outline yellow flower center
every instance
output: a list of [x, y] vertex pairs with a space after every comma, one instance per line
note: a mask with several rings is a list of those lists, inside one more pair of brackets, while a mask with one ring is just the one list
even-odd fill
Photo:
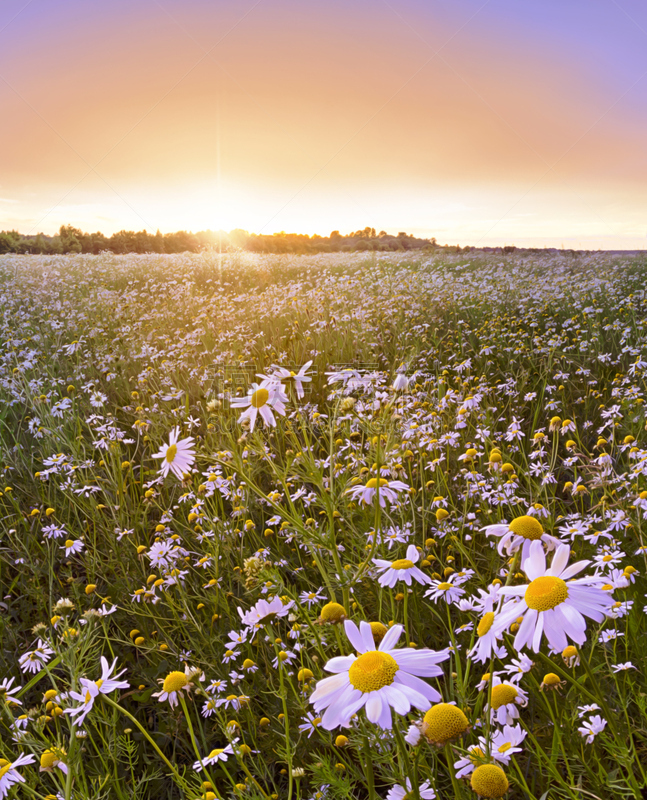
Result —
[[528, 607], [534, 610], [541, 611], [546, 611], [553, 608], [562, 603], [568, 598], [568, 589], [566, 584], [562, 579], [552, 576], [541, 576], [532, 581], [527, 588], [525, 594], [525, 601]]
[[251, 404], [253, 407], [258, 409], [266, 404], [269, 398], [269, 391], [265, 388], [259, 388], [252, 394], [251, 399]]
[[11, 768], [11, 763], [4, 759], [0, 759], [0, 780], [8, 773]]
[[214, 758], [218, 756], [224, 752], [224, 749], [213, 749], [209, 754], [207, 758], [209, 759]]
[[543, 681], [544, 685], [549, 686], [555, 686], [560, 684], [561, 680], [557, 674], [553, 673], [549, 673], [544, 676]]
[[65, 547], [69, 549], [69, 548], [73, 547], [74, 543], [75, 543], [74, 540], [69, 540], [68, 538], [65, 543]]
[[176, 671], [172, 671], [165, 679], [163, 685], [163, 691], [169, 693], [178, 691], [185, 687], [188, 683], [188, 679], [184, 672]]
[[491, 701], [491, 707], [495, 710], [514, 701], [518, 694], [518, 690], [513, 686], [509, 684], [499, 684], [492, 688]]
[[512, 742], [506, 742], [498, 748], [498, 752], [503, 753], [507, 752], [512, 746]]
[[330, 602], [323, 606], [320, 616], [320, 620], [323, 622], [327, 622], [331, 623], [342, 622], [347, 616], [346, 610], [340, 603]]
[[370, 651], [359, 656], [349, 669], [349, 680], [354, 687], [364, 693], [375, 691], [392, 684], [399, 667], [394, 658], [388, 654], [378, 651]]
[[430, 742], [443, 743], [460, 735], [466, 731], [469, 725], [468, 720], [463, 711], [456, 706], [445, 703], [433, 705], [425, 714], [421, 730], [423, 734]]
[[370, 622], [370, 625], [374, 640], [377, 646], [382, 640], [387, 632], [386, 626], [382, 623], [378, 621], [373, 621], [375, 622]]
[[494, 612], [486, 612], [480, 621], [477, 628], [477, 635], [482, 638], [491, 629], [495, 616]]
[[[376, 488], [378, 484], [378, 478], [370, 478], [366, 484], [366, 488]], [[383, 478], [379, 478], [379, 485], [382, 486], [388, 485], [388, 481]]]
[[473, 790], [480, 796], [489, 800], [497, 800], [502, 797], [507, 791], [509, 787], [509, 782], [503, 770], [499, 767], [493, 764], [486, 764], [477, 767], [472, 774], [470, 782]]
[[515, 534], [529, 540], [536, 540], [540, 539], [543, 533], [543, 528], [536, 518], [528, 515], [524, 515], [513, 519], [508, 528]]
[[169, 464], [173, 462], [175, 458], [177, 453], [177, 449], [178, 449], [176, 444], [171, 444], [167, 449], [165, 455], [165, 459]]
[[408, 559], [399, 559], [391, 564], [391, 568], [397, 570], [409, 569], [414, 567], [414, 562]]
[[447, 582], [442, 582], [438, 584], [437, 589], [441, 591], [447, 591], [447, 590], [452, 588], [452, 584]]
[[52, 768], [59, 759], [57, 757], [53, 750], [46, 750], [41, 754], [40, 764], [41, 768], [46, 770]]

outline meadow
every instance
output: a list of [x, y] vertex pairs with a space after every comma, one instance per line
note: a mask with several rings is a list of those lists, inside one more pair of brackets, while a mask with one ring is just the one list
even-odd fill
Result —
[[409, 800], [645, 798], [647, 783], [646, 573], [647, 569], [646, 259], [600, 254], [457, 254], [401, 252], [274, 256], [230, 254], [0, 256], [0, 798], [251, 800]]

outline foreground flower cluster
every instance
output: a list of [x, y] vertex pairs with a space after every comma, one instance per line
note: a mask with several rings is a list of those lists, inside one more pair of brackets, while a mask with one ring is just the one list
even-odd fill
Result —
[[0, 797], [127, 798], [362, 800], [643, 798], [647, 780], [646, 588], [647, 434], [644, 408], [647, 334], [646, 263], [597, 254], [386, 255], [375, 263], [359, 254], [284, 258], [196, 256], [1, 257], [0, 384], [3, 406], [0, 560]]

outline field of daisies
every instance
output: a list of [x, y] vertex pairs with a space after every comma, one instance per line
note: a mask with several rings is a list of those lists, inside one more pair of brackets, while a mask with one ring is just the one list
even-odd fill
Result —
[[1, 256], [0, 268], [0, 796], [54, 800], [180, 800], [384, 800], [644, 798], [647, 794], [647, 582], [647, 439], [645, 405], [647, 362], [647, 260], [603, 255], [405, 253], [307, 256], [197, 255]]

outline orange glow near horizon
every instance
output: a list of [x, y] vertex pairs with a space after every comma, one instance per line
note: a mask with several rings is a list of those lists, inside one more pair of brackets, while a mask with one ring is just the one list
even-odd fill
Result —
[[645, 87], [637, 64], [635, 76], [607, 74], [605, 64], [557, 41], [543, 39], [520, 19], [513, 21], [475, 12], [469, 0], [433, 12], [419, 3], [349, 7], [338, 4], [256, 3], [144, 2], [136, 9], [119, 0], [91, 9], [75, 0], [42, 0], [45, 13], [36, 19], [25, 10], [1, 28], [21, 6], [9, 0], [0, 18], [0, 38], [12, 33], [0, 55], [0, 102], [4, 111], [0, 153], [0, 228], [52, 233], [67, 222], [88, 231], [246, 229], [255, 232], [327, 233], [369, 227], [436, 237], [440, 243], [521, 245], [644, 249], [647, 243], [647, 157], [647, 115], [641, 102]]

